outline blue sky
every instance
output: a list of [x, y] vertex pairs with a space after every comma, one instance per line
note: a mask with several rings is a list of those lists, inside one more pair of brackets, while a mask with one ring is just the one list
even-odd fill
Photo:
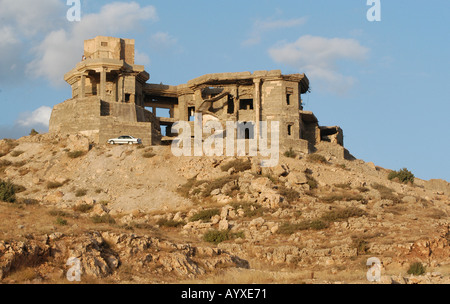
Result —
[[365, 16], [369, 7], [366, 0], [335, 1], [331, 0], [259, 1], [173, 1], [117, 1], [81, 0], [81, 22], [69, 22], [65, 15], [69, 7], [64, 0], [0, 0], [0, 104], [2, 108], [0, 123], [0, 138], [15, 138], [28, 134], [32, 127], [46, 132], [51, 107], [71, 97], [70, 87], [61, 79], [81, 58], [84, 39], [102, 35], [136, 39], [136, 63], [145, 65], [151, 76], [150, 82], [177, 85], [207, 73], [280, 69], [285, 73], [306, 73], [310, 80], [312, 92], [304, 96], [305, 109], [314, 111], [322, 125], [338, 125], [343, 128], [345, 145], [356, 157], [390, 169], [406, 167], [421, 179], [442, 178], [450, 181], [450, 137], [447, 124], [450, 111], [450, 95], [448, 87], [450, 64], [450, 2], [446, 0], [381, 0], [381, 22], [369, 22]]

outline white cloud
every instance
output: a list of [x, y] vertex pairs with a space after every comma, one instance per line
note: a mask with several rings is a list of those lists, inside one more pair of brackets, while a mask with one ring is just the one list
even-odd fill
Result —
[[55, 0], [41, 0], [37, 1], [23, 0], [0, 0], [0, 18], [3, 24], [7, 24], [13, 26], [17, 33], [28, 37], [35, 35], [39, 32], [46, 31], [55, 27], [55, 23], [63, 24], [62, 23], [65, 17], [65, 11], [67, 8], [65, 1]]
[[267, 32], [280, 29], [291, 28], [297, 26], [302, 25], [306, 23], [306, 16], [301, 18], [292, 19], [286, 20], [274, 20], [270, 19], [266, 20], [258, 20], [254, 22], [251, 33], [249, 38], [242, 43], [245, 46], [249, 46], [257, 44], [261, 42], [263, 34]]
[[20, 126], [25, 127], [34, 127], [38, 126], [42, 127], [43, 126], [47, 127], [49, 126], [49, 122], [52, 110], [52, 108], [46, 106], [42, 106], [32, 112], [28, 112], [22, 113], [19, 115], [19, 119], [15, 122]]
[[152, 6], [141, 7], [137, 2], [113, 2], [102, 7], [99, 13], [94, 13], [81, 16], [81, 21], [70, 23], [70, 27], [66, 29], [62, 28], [58, 30], [51, 31], [40, 44], [33, 49], [37, 54], [36, 58], [27, 65], [27, 73], [34, 77], [43, 77], [48, 79], [55, 85], [59, 85], [64, 84], [63, 79], [63, 75], [72, 69], [80, 59], [83, 53], [83, 41], [99, 35], [108, 36], [108, 35], [115, 36], [137, 29], [141, 21], [146, 20], [151, 20], [155, 21], [158, 19], [155, 8]]
[[177, 43], [177, 39], [166, 32], [157, 32], [150, 37], [150, 48], [159, 51], [175, 50], [179, 50], [179, 48], [176, 48]]
[[353, 77], [344, 75], [340, 72], [337, 64], [340, 60], [361, 61], [367, 58], [369, 49], [363, 46], [356, 39], [330, 38], [332, 39], [316, 36], [305, 35], [301, 37], [296, 41], [292, 43], [281, 43], [269, 49], [269, 53], [273, 60], [291, 67], [301, 72], [305, 72], [313, 83], [317, 83], [320, 87], [343, 95], [356, 81]]
[[135, 50], [135, 64], [140, 65], [146, 65], [150, 64], [150, 59], [148, 55], [137, 50]]

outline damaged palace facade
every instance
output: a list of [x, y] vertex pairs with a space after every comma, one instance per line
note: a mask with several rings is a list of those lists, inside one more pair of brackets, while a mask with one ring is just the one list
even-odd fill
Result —
[[[282, 75], [279, 70], [250, 72], [209, 74], [199, 77], [177, 86], [147, 83], [150, 77], [142, 65], [134, 65], [134, 40], [100, 36], [84, 42], [84, 53], [82, 61], [63, 77], [72, 87], [72, 98], [54, 106], [51, 117], [49, 131], [68, 134], [81, 133], [91, 138], [92, 142], [103, 144], [110, 138], [122, 135], [130, 135], [141, 138], [145, 145], [158, 145], [174, 138], [170, 131], [172, 125], [178, 121], [192, 121], [195, 113], [201, 113], [205, 116], [221, 122], [225, 125], [225, 121], [252, 122], [255, 130], [251, 130], [245, 135], [248, 139], [253, 137], [260, 121], [279, 121], [280, 131], [280, 152], [291, 148], [300, 152], [309, 153], [322, 143], [330, 143], [339, 154], [344, 153], [342, 130], [338, 127], [320, 127], [314, 113], [303, 110], [301, 95], [309, 91], [309, 79], [303, 74]], [[156, 117], [156, 109], [167, 109], [171, 117]], [[161, 128], [166, 128], [166, 136], [161, 136]]]

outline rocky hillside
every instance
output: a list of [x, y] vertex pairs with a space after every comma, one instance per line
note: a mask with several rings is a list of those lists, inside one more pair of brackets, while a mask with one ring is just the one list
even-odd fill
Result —
[[320, 150], [312, 156], [285, 154], [276, 168], [260, 168], [258, 158], [205, 157], [174, 157], [168, 147], [118, 146], [91, 146], [84, 136], [57, 136], [45, 134], [0, 141], [0, 244], [0, 278], [3, 283], [31, 282], [48, 283], [65, 283], [67, 272], [71, 266], [66, 264], [70, 258], [77, 258], [81, 264], [81, 282], [177, 283], [367, 283], [367, 259], [374, 256], [382, 262], [381, 283], [450, 283], [450, 184], [442, 180], [425, 181], [415, 178], [413, 184], [387, 178], [391, 171], [360, 160], [338, 159]]

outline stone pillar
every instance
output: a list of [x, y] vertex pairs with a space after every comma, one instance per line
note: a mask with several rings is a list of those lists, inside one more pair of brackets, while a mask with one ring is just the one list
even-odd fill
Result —
[[106, 70], [104, 69], [102, 69], [100, 73], [100, 97], [102, 100], [106, 100]]
[[256, 139], [259, 139], [260, 128], [261, 110], [261, 93], [260, 91], [261, 79], [254, 79], [254, 94], [255, 114], [255, 130], [254, 134]]
[[80, 82], [79, 93], [79, 98], [85, 98], [86, 94], [85, 93], [85, 80], [86, 76], [85, 74], [81, 74]]

